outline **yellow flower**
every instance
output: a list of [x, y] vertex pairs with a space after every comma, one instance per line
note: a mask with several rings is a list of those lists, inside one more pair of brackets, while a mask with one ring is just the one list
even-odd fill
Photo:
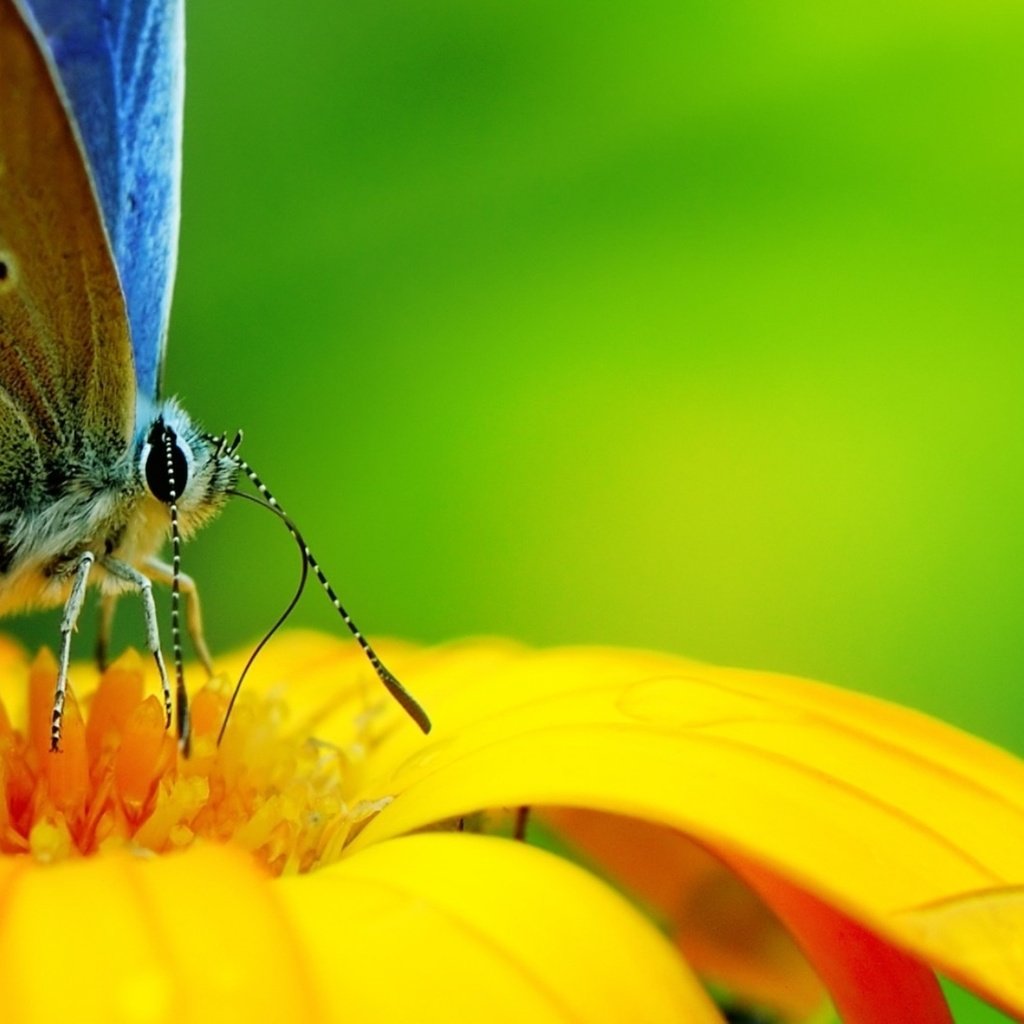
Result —
[[[436, 729], [426, 738], [381, 696], [359, 653], [329, 638], [295, 633], [258, 666], [218, 749], [215, 743], [229, 684], [216, 681], [195, 694], [193, 757], [180, 759], [137, 658], [125, 659], [97, 683], [84, 668], [72, 677], [79, 701], [68, 701], [62, 754], [47, 752], [53, 665], [43, 656], [31, 668], [13, 645], [0, 645], [0, 763], [6, 795], [0, 807], [0, 1000], [3, 1021], [525, 1021], [722, 1021], [694, 970], [794, 1021], [814, 1011], [823, 992], [778, 921], [801, 945], [847, 1022], [948, 1020], [934, 968], [1020, 1018], [1024, 1012], [1024, 766], [1010, 756], [917, 713], [808, 681], [701, 665], [665, 655], [594, 649], [535, 651], [491, 640], [423, 650], [395, 645], [387, 660], [428, 708]], [[556, 828], [630, 895], [631, 901], [573, 861], [524, 843], [468, 831], [492, 823], [480, 813], [529, 806], [535, 832]], [[223, 666], [231, 680], [240, 658]]]

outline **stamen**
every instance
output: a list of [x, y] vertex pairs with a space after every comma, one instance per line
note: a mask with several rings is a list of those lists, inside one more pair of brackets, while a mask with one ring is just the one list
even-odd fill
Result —
[[155, 694], [147, 697], [139, 657], [131, 652], [107, 671], [82, 707], [69, 685], [65, 707], [61, 753], [49, 752], [49, 711], [57, 668], [53, 657], [43, 653], [29, 672], [26, 721], [12, 724], [0, 705], [0, 854], [28, 853], [46, 862], [117, 846], [163, 853], [186, 847], [199, 838], [242, 845], [274, 872], [303, 872], [337, 856], [373, 808], [349, 806], [360, 773], [348, 770], [364, 756], [365, 739], [345, 750], [287, 732], [287, 707], [279, 700], [247, 695], [239, 702], [232, 729], [219, 749], [215, 740], [230, 693], [224, 679], [214, 679], [196, 694], [193, 704], [192, 755], [187, 759], [164, 727], [162, 706]]

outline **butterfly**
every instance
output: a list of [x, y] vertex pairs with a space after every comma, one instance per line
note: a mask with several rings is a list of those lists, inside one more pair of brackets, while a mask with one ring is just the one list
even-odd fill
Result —
[[[246, 476], [258, 493], [256, 500], [280, 516], [303, 552], [303, 571], [312, 570], [389, 691], [425, 732], [431, 727], [426, 713], [379, 659], [346, 612], [298, 531], [250, 466], [238, 454], [241, 433], [232, 440], [202, 431], [174, 399], [161, 398], [161, 379], [177, 253], [183, 96], [183, 0], [0, 0], [0, 613], [62, 605], [58, 674], [51, 723], [51, 750], [59, 749], [73, 633], [89, 587], [99, 588], [101, 607], [98, 649], [104, 657], [116, 600], [126, 591], [138, 594], [145, 610], [146, 642], [159, 671], [168, 728], [176, 714], [179, 743], [187, 753], [190, 733], [180, 631], [181, 599], [194, 650], [212, 672], [194, 580], [181, 571], [181, 542], [218, 512]], [[171, 588], [171, 626], [176, 680], [173, 693], [162, 651], [153, 584]], [[159, 557], [169, 538], [171, 560]]]

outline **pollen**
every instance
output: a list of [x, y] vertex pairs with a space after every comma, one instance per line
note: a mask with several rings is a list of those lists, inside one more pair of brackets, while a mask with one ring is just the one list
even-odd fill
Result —
[[[159, 855], [186, 848], [198, 840], [237, 844], [250, 851], [272, 874], [302, 873], [337, 857], [367, 811], [348, 807], [346, 779], [352, 778], [359, 747], [348, 751], [288, 731], [287, 703], [272, 696], [245, 696], [238, 703], [222, 743], [217, 742], [231, 690], [224, 678], [213, 678], [192, 699], [193, 740], [190, 756], [181, 754], [173, 732], [165, 729], [161, 700], [146, 691], [141, 660], [132, 652], [106, 671], [88, 696], [79, 701], [69, 687], [60, 752], [49, 751], [49, 726], [57, 669], [53, 656], [44, 650], [27, 672], [26, 693], [0, 706], [0, 854], [26, 855], [45, 862], [92, 855], [119, 847]], [[21, 706], [23, 722], [10, 710]]]

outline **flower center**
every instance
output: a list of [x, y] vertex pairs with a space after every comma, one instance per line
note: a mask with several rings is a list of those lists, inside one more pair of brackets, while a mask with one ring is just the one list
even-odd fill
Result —
[[286, 732], [287, 708], [282, 700], [242, 694], [220, 747], [217, 740], [229, 696], [228, 683], [214, 678], [192, 700], [192, 756], [182, 757], [173, 734], [165, 729], [162, 705], [156, 695], [146, 696], [138, 655], [128, 655], [104, 673], [97, 688], [80, 704], [69, 687], [60, 752], [49, 751], [49, 722], [56, 678], [56, 663], [43, 651], [30, 669], [23, 724], [14, 723], [0, 703], [0, 854], [30, 854], [40, 861], [53, 861], [122, 846], [162, 854], [187, 847], [198, 838], [238, 844], [251, 851], [273, 874], [302, 872], [336, 858], [365, 809], [349, 810], [345, 781], [354, 753]]

